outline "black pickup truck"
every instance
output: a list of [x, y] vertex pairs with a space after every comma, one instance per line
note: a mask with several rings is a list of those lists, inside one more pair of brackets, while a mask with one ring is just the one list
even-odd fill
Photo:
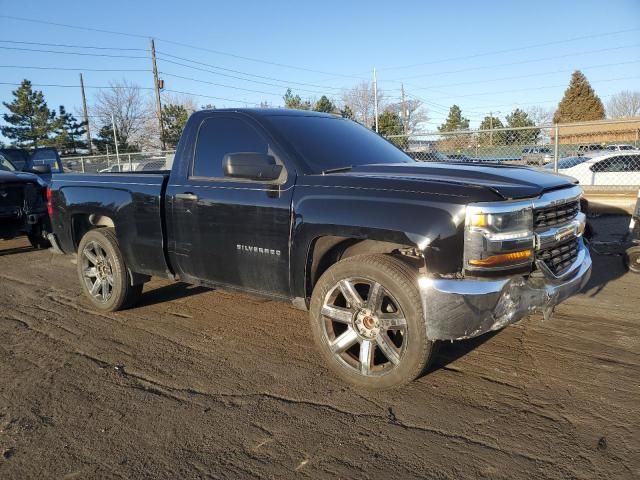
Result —
[[591, 258], [582, 238], [586, 217], [580, 210], [581, 189], [570, 178], [523, 167], [493, 165], [417, 162], [384, 139], [357, 123], [331, 115], [280, 109], [201, 110], [191, 116], [182, 135], [171, 171], [91, 175], [77, 174], [53, 175], [51, 201], [53, 233], [48, 236], [56, 248], [67, 254], [76, 254], [79, 282], [95, 308], [111, 311], [133, 306], [151, 275], [207, 286], [234, 288], [292, 302], [298, 307], [309, 311], [312, 337], [327, 362], [340, 376], [361, 387], [388, 388], [413, 380], [426, 368], [436, 341], [470, 338], [505, 326], [538, 309], [548, 317], [557, 304], [580, 290], [591, 275]]
[[49, 244], [44, 235], [48, 229], [49, 219], [47, 215], [46, 184], [36, 173], [48, 169], [50, 174], [50, 168], [39, 166], [31, 173], [18, 171], [15, 165], [0, 151], [0, 239], [5, 240], [11, 239], [19, 235], [26, 235], [34, 248], [47, 248]]

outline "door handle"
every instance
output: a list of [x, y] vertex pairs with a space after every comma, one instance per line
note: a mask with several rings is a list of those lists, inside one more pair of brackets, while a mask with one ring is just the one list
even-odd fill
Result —
[[183, 193], [177, 193], [175, 196], [176, 199], [193, 201], [197, 201], [198, 200], [198, 196], [197, 195], [190, 192], [187, 192]]

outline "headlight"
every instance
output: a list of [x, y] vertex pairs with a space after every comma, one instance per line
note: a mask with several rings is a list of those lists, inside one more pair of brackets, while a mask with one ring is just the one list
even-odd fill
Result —
[[534, 253], [534, 242], [532, 206], [526, 207], [520, 207], [511, 211], [500, 211], [504, 206], [492, 206], [472, 205], [467, 208], [465, 226], [465, 245], [464, 264], [465, 270], [480, 271], [502, 270], [530, 265], [533, 261]]

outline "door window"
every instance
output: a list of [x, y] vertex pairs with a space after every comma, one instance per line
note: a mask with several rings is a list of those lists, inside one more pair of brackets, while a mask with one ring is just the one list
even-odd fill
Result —
[[200, 125], [197, 138], [192, 172], [192, 176], [199, 177], [219, 178], [224, 177], [223, 168], [223, 160], [226, 154], [242, 152], [269, 153], [269, 145], [262, 135], [251, 125], [242, 119], [231, 117], [216, 116], [205, 119]]

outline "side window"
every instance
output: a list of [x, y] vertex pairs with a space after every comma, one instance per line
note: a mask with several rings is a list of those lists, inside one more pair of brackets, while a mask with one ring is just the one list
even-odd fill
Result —
[[636, 172], [640, 171], [640, 155], [627, 155], [622, 158], [624, 158], [624, 171], [629, 172]]
[[619, 156], [614, 156], [602, 160], [592, 166], [591, 169], [594, 172], [600, 172], [604, 173], [619, 172], [626, 171], [626, 166], [629, 161], [625, 161], [625, 157]]
[[242, 152], [268, 153], [269, 149], [268, 143], [253, 126], [241, 119], [230, 117], [217, 116], [205, 119], [199, 127], [194, 156], [194, 162], [192, 172], [192, 176], [200, 177], [219, 178], [223, 177], [223, 159], [226, 154]]

